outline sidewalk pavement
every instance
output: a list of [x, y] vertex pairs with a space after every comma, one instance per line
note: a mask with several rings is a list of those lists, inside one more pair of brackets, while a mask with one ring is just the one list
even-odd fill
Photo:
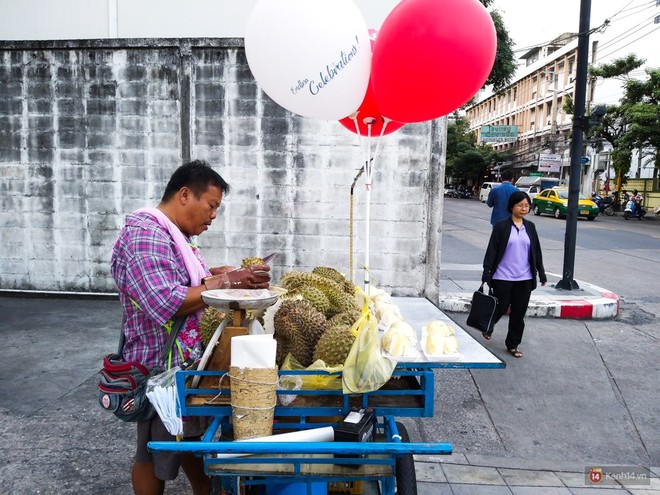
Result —
[[[657, 342], [645, 340], [638, 331], [620, 338], [620, 327], [605, 321], [585, 327], [579, 320], [536, 319], [525, 342], [525, 359], [515, 359], [503, 352], [501, 331], [496, 332], [493, 340], [480, 342], [507, 364], [506, 370], [439, 370], [436, 386], [436, 413], [431, 418], [402, 418], [413, 441], [450, 440], [455, 447], [452, 456], [415, 456], [419, 495], [471, 494], [560, 495], [613, 494], [660, 495], [660, 460], [657, 406]], [[97, 405], [97, 375], [103, 355], [116, 349], [121, 309], [116, 299], [105, 300], [10, 297], [0, 296], [3, 344], [0, 348], [0, 494], [117, 495], [131, 494], [130, 471], [135, 426], [118, 421]], [[625, 479], [594, 484], [585, 482], [585, 466], [604, 467], [621, 464], [641, 470], [647, 477], [641, 485]], [[167, 484], [166, 495], [191, 494], [183, 474], [175, 482]], [[423, 318], [444, 314], [420, 298], [397, 298], [406, 317], [406, 300], [431, 308]], [[454, 313], [450, 318], [477, 338], [465, 325], [465, 315]], [[625, 360], [632, 352], [637, 357], [634, 364]], [[473, 277], [470, 287], [464, 282], [466, 291], [477, 285]]]
[[[579, 288], [574, 290], [564, 290], [556, 288], [557, 282], [561, 280], [562, 276], [552, 273], [546, 273], [548, 280], [547, 284], [543, 287], [539, 284], [532, 293], [527, 313], [529, 317], [584, 319], [608, 319], [617, 316], [619, 312], [619, 297], [615, 294], [608, 290], [576, 279]], [[439, 308], [444, 311], [457, 312], [469, 312], [473, 292], [477, 290], [481, 283], [482, 266], [475, 264], [454, 264], [446, 263], [441, 266], [441, 277], [439, 303]]]

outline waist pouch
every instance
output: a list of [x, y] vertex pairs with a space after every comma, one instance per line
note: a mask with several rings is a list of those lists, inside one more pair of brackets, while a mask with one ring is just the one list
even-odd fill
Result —
[[99, 391], [98, 399], [101, 407], [110, 412], [120, 419], [127, 422], [136, 422], [149, 420], [155, 414], [155, 410], [146, 396], [146, 383], [152, 372], [140, 363], [123, 361], [120, 354], [108, 354], [103, 361], [103, 367], [100, 372]]

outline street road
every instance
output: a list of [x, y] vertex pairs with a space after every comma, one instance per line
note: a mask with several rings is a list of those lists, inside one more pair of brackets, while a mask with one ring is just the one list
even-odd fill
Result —
[[[621, 297], [621, 315], [611, 320], [578, 320], [547, 318], [528, 318], [521, 348], [526, 356], [522, 359], [510, 358], [504, 347], [507, 317], [497, 324], [492, 341], [484, 341], [477, 331], [466, 326], [466, 313], [446, 313], [507, 364], [505, 370], [442, 370], [437, 374], [434, 417], [406, 422], [412, 438], [433, 441], [451, 441], [455, 453], [481, 465], [499, 465], [494, 459], [507, 459], [511, 466], [555, 466], [559, 463], [578, 472], [591, 462], [660, 466], [660, 414], [657, 388], [660, 372], [657, 356], [660, 349], [660, 304], [658, 296], [660, 273], [660, 220], [626, 221], [621, 216], [599, 217], [594, 221], [578, 220], [574, 278], [612, 291]], [[489, 207], [476, 200], [444, 199], [441, 270], [470, 270], [479, 270], [491, 230]], [[540, 235], [546, 271], [560, 275], [563, 269], [565, 220], [529, 214]]]
[[[660, 316], [660, 220], [625, 220], [619, 215], [608, 217], [600, 214], [594, 221], [578, 219], [574, 272], [574, 279], [584, 281], [612, 291], [622, 298], [622, 319], [643, 319]], [[481, 264], [491, 229], [489, 221], [491, 210], [486, 204], [475, 200], [445, 198], [444, 205], [442, 252], [441, 259], [443, 263]], [[531, 213], [526, 217], [535, 223], [541, 240], [546, 271], [561, 275], [563, 271], [566, 220], [544, 215], [536, 216]], [[660, 327], [660, 320], [656, 320]]]

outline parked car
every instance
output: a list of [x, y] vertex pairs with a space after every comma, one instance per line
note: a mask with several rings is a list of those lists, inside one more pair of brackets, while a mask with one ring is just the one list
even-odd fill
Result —
[[[543, 190], [533, 198], [533, 204], [532, 208], [535, 215], [546, 214], [550, 214], [555, 216], [555, 218], [561, 218], [565, 217], [567, 213], [568, 197], [568, 188], [555, 188]], [[593, 220], [599, 215], [599, 208], [595, 203], [581, 194], [579, 194], [578, 207], [578, 217], [585, 217], [589, 220]]]
[[488, 196], [492, 188], [500, 185], [502, 183], [498, 182], [484, 182], [481, 186], [479, 193], [479, 199], [482, 203], [487, 201]]
[[519, 187], [519, 190], [524, 192], [528, 194], [531, 200], [532, 199], [541, 191], [541, 186], [539, 185], [531, 185], [533, 186], [523, 187]]
[[444, 187], [444, 196], [452, 196], [455, 190], [455, 186], [452, 184], [445, 184]]

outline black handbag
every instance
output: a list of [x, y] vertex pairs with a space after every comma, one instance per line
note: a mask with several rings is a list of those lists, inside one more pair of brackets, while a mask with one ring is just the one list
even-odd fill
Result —
[[498, 300], [493, 294], [492, 287], [489, 286], [489, 293], [484, 293], [484, 281], [481, 285], [473, 294], [470, 311], [466, 322], [468, 326], [472, 327], [479, 330], [484, 333], [488, 334], [492, 333], [496, 321], [498, 308]]
[[[156, 412], [146, 395], [146, 386], [149, 378], [162, 372], [161, 366], [151, 370], [136, 362], [127, 362], [122, 359], [122, 350], [124, 345], [125, 337], [122, 330], [118, 351], [114, 354], [109, 354], [104, 357], [103, 366], [100, 372], [98, 399], [102, 408], [112, 413], [118, 418], [127, 422], [137, 422], [149, 420]], [[161, 354], [161, 362], [165, 363], [186, 317], [182, 316], [175, 320]]]

